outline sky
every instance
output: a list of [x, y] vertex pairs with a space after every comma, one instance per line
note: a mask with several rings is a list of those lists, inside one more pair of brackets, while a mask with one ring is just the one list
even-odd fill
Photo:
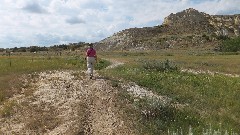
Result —
[[102, 40], [124, 29], [138, 27], [138, 28], [145, 27], [150, 27], [158, 25], [161, 25], [165, 17], [172, 13], [176, 13], [189, 8], [193, 8], [201, 12], [207, 13], [213, 15], [240, 14], [240, 0], [0, 0], [0, 48], [27, 47], [36, 45], [37, 46], [47, 46], [83, 42], [94, 43]]

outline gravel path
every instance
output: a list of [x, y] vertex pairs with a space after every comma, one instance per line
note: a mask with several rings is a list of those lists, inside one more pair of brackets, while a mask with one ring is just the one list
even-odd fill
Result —
[[[116, 102], [117, 90], [113, 88], [108, 80], [102, 79], [97, 74], [95, 79], [91, 80], [85, 76], [85, 72], [68, 70], [69, 71], [51, 71], [32, 74], [23, 81], [26, 88], [22, 88], [21, 94], [15, 96], [8, 101], [16, 101], [13, 115], [9, 117], [0, 118], [0, 134], [36, 134], [57, 135], [61, 134], [65, 135], [86, 134], [94, 134], [98, 135], [115, 134], [134, 134], [134, 131], [128, 126], [119, 113], [122, 113]], [[120, 64], [115, 62], [109, 68], [113, 68]]]
[[[78, 71], [67, 70], [63, 71], [49, 71], [32, 74], [25, 78], [21, 94], [13, 96], [13, 98], [9, 99], [9, 102], [14, 102], [14, 113], [9, 117], [0, 118], [0, 134], [35, 134], [58, 135], [83, 135], [87, 134], [100, 135], [107, 135], [105, 134], [116, 135], [135, 134], [135, 130], [131, 128], [131, 124], [123, 119], [122, 115], [123, 113], [116, 100], [116, 97], [118, 93], [117, 89], [112, 87], [111, 82], [102, 78], [96, 74], [96, 77], [92, 80], [87, 77], [84, 71]], [[159, 100], [161, 102], [166, 105], [173, 105], [170, 98], [157, 95], [152, 92], [133, 83], [125, 83], [120, 86], [135, 98], [146, 98]], [[114, 68], [120, 65], [125, 64], [112, 60], [110, 60], [112, 64], [108, 67], [106, 69]], [[174, 104], [174, 106], [181, 107], [185, 107], [180, 105]], [[1, 109], [4, 106], [0, 106]]]

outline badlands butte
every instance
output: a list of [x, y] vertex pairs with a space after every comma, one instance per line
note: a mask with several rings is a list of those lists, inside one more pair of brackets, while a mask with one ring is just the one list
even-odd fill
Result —
[[100, 50], [114, 50], [118, 51], [125, 50], [148, 50], [171, 49], [190, 48], [205, 49], [209, 50], [218, 49], [217, 47], [223, 38], [228, 37], [234, 37], [240, 35], [240, 14], [232, 15], [210, 15], [206, 13], [200, 12], [192, 8], [190, 8], [174, 14], [171, 14], [163, 19], [164, 21], [162, 25], [152, 27], [134, 28], [126, 29], [118, 32], [107, 38], [102, 40], [96, 44], [96, 48]]

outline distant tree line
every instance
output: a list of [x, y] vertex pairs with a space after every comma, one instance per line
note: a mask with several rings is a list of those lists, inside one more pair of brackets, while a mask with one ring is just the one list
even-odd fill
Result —
[[18, 47], [3, 49], [5, 48], [0, 48], [0, 52], [32, 52], [47, 51], [58, 51], [67, 50], [74, 51], [82, 48], [86, 45], [90, 43], [80, 42], [78, 43], [71, 43], [67, 44], [55, 45], [48, 47], [35, 46], [25, 47]]

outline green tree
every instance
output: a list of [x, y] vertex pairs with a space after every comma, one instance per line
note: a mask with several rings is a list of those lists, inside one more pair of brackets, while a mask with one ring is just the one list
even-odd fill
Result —
[[38, 51], [38, 47], [36, 46], [31, 46], [30, 48], [30, 52], [37, 52]]
[[240, 51], [240, 37], [236, 37], [238, 38], [228, 39], [222, 42], [222, 44], [220, 46], [220, 51], [225, 52], [235, 52]]

